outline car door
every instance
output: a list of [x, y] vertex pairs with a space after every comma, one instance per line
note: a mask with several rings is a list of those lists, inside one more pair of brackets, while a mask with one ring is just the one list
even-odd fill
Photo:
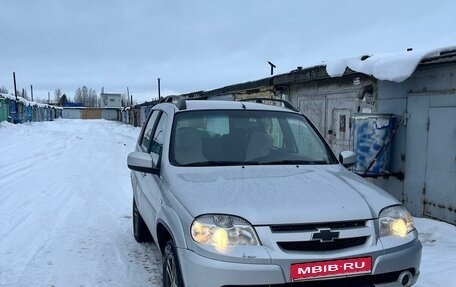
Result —
[[[162, 186], [160, 175], [148, 174], [143, 174], [139, 185], [141, 192], [141, 214], [148, 225], [149, 226], [153, 226], [157, 211], [160, 207], [162, 200], [162, 192], [161, 194]], [[149, 145], [147, 150], [152, 156], [154, 164], [159, 167], [161, 164], [161, 160], [166, 131], [168, 128], [168, 116], [165, 112], [161, 111], [157, 117], [156, 123], [151, 134]]]
[[[153, 137], [154, 128], [158, 122], [157, 120], [159, 116], [160, 112], [159, 110], [154, 110], [150, 115], [146, 124], [142, 131], [136, 146], [136, 151], [149, 152], [149, 148]], [[132, 176], [133, 194], [136, 201], [137, 206], [141, 214], [143, 214], [142, 198], [142, 194], [141, 190], [144, 188], [142, 182], [147, 173], [142, 172], [132, 171]]]

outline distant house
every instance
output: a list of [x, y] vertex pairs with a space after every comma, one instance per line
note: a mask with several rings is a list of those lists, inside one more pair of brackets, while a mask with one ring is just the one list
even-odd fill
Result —
[[109, 93], [101, 93], [100, 96], [101, 103], [100, 106], [101, 108], [114, 107], [116, 108], [121, 107], [121, 94]]

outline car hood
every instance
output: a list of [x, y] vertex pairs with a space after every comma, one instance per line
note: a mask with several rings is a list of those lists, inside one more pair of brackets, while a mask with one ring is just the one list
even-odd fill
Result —
[[316, 222], [344, 221], [377, 218], [382, 208], [400, 203], [389, 194], [339, 165], [321, 165], [319, 166], [266, 166], [202, 167], [171, 167], [172, 171], [164, 174], [174, 174], [164, 179], [170, 192], [176, 197], [187, 211], [194, 217], [204, 214], [227, 214], [239, 216], [247, 220], [254, 225], [287, 224]]

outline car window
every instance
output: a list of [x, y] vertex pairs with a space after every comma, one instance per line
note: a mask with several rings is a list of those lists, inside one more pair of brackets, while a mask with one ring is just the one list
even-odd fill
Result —
[[293, 136], [297, 146], [297, 152], [301, 154], [305, 154], [311, 159], [320, 159], [325, 157], [325, 151], [324, 146], [322, 142], [316, 138], [318, 136], [310, 128], [301, 121], [294, 119], [288, 119], [289, 125], [293, 133]]
[[150, 152], [155, 163], [159, 163], [161, 159], [162, 152], [164, 139], [165, 134], [167, 125], [167, 117], [166, 113], [162, 113], [162, 114], [154, 132], [153, 138], [150, 149]]
[[226, 115], [208, 115], [206, 118], [206, 128], [209, 133], [221, 135], [225, 135], [229, 133], [229, 117]]
[[268, 135], [273, 139], [273, 146], [276, 147], [280, 148], [284, 148], [284, 138], [282, 129], [280, 125], [277, 117], [273, 117], [265, 119], [265, 130]]
[[336, 164], [337, 160], [317, 132], [302, 115], [293, 113], [252, 110], [220, 110], [216, 111], [192, 111], [182, 112], [175, 115], [170, 146], [170, 163], [179, 166], [195, 166], [269, 164]]
[[153, 128], [155, 124], [159, 112], [158, 110], [154, 110], [148, 121], [144, 131], [143, 137], [142, 137], [140, 145], [142, 150], [144, 151], [148, 151], [149, 148], [152, 140], [152, 136]]

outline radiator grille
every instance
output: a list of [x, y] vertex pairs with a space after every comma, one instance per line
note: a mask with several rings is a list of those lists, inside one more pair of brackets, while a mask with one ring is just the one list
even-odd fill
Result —
[[359, 246], [365, 244], [367, 240], [367, 237], [362, 237], [347, 238], [339, 239], [335, 239], [331, 242], [322, 242], [318, 240], [308, 241], [286, 242], [277, 242], [278, 246], [283, 250], [290, 251], [327, 251], [338, 250], [353, 247]]
[[276, 225], [270, 226], [271, 232], [283, 232], [314, 231], [319, 228], [342, 229], [357, 228], [366, 226], [366, 220], [360, 220], [358, 221], [332, 222], [324, 223], [301, 224], [287, 225]]

